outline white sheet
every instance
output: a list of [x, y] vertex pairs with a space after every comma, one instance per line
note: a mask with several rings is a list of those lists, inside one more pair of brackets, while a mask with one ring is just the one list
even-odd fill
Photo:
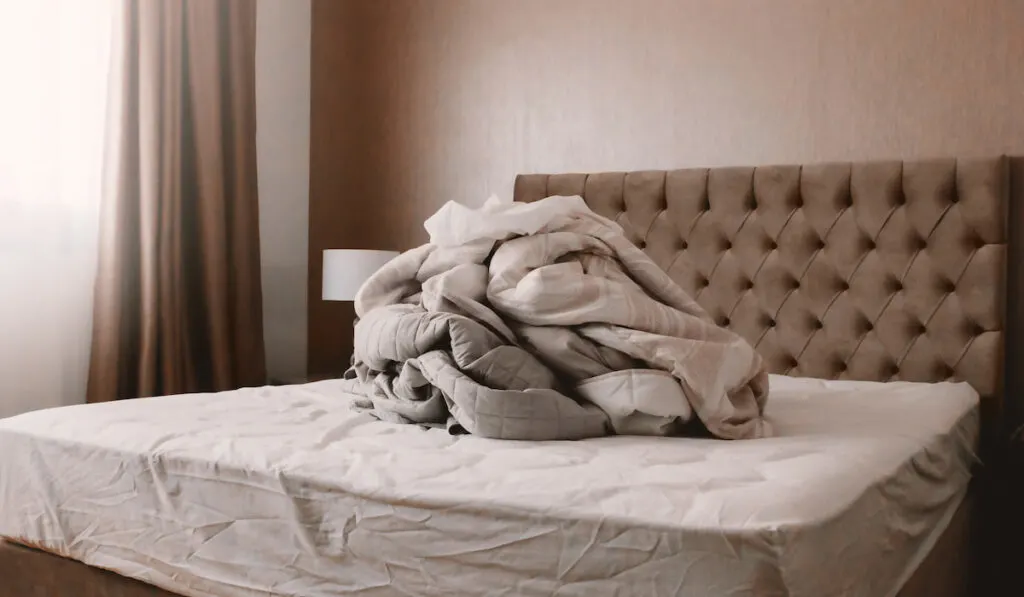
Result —
[[0, 533], [190, 596], [326, 595], [781, 595], [817, 597], [893, 595], [936, 539], [966, 491], [977, 433], [977, 395], [965, 384], [878, 384], [773, 378], [767, 415], [778, 437], [734, 442], [700, 439], [615, 437], [573, 442], [514, 442], [450, 436], [442, 431], [382, 423], [350, 410], [331, 382], [81, 406], [35, 412], [0, 421]]

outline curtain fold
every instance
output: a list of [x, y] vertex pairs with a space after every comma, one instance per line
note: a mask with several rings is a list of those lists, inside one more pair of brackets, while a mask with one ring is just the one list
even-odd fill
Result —
[[255, 105], [255, 33], [256, 3], [250, 0], [124, 0], [121, 47], [114, 102], [118, 107], [108, 138], [108, 168], [100, 224], [100, 248], [95, 295], [92, 348], [87, 400], [93, 402], [136, 397], [231, 389], [265, 383], [258, 214]]

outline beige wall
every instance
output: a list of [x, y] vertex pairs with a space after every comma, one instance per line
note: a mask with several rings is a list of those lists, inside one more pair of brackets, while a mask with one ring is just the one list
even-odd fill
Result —
[[[1018, 0], [608, 0], [461, 0], [362, 2], [358, 0], [314, 0], [313, 119], [311, 193], [310, 294], [319, 293], [317, 251], [328, 246], [405, 249], [424, 240], [421, 221], [448, 199], [477, 204], [491, 192], [509, 195], [515, 173], [651, 168], [1024, 152], [1024, 5]], [[338, 334], [345, 324], [342, 310], [310, 301], [310, 327]], [[335, 363], [339, 353], [325, 335], [310, 338], [310, 365], [321, 369]]]
[[268, 374], [274, 379], [304, 375], [306, 367], [306, 313], [308, 221], [310, 68], [310, 21], [311, 5], [309, 0], [259, 0], [257, 15], [257, 53], [256, 68], [258, 172], [259, 176], [261, 253], [265, 338]]

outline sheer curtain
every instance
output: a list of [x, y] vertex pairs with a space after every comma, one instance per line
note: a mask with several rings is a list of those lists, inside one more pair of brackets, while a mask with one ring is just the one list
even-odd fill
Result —
[[98, 223], [112, 45], [116, 28], [117, 0], [5, 0], [0, 3], [0, 417], [35, 409], [84, 402], [87, 378]]

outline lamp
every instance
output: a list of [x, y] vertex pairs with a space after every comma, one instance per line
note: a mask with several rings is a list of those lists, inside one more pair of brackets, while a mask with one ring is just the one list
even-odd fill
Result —
[[328, 249], [323, 251], [322, 301], [353, 301], [363, 283], [385, 264], [400, 253], [391, 251], [343, 249]]

